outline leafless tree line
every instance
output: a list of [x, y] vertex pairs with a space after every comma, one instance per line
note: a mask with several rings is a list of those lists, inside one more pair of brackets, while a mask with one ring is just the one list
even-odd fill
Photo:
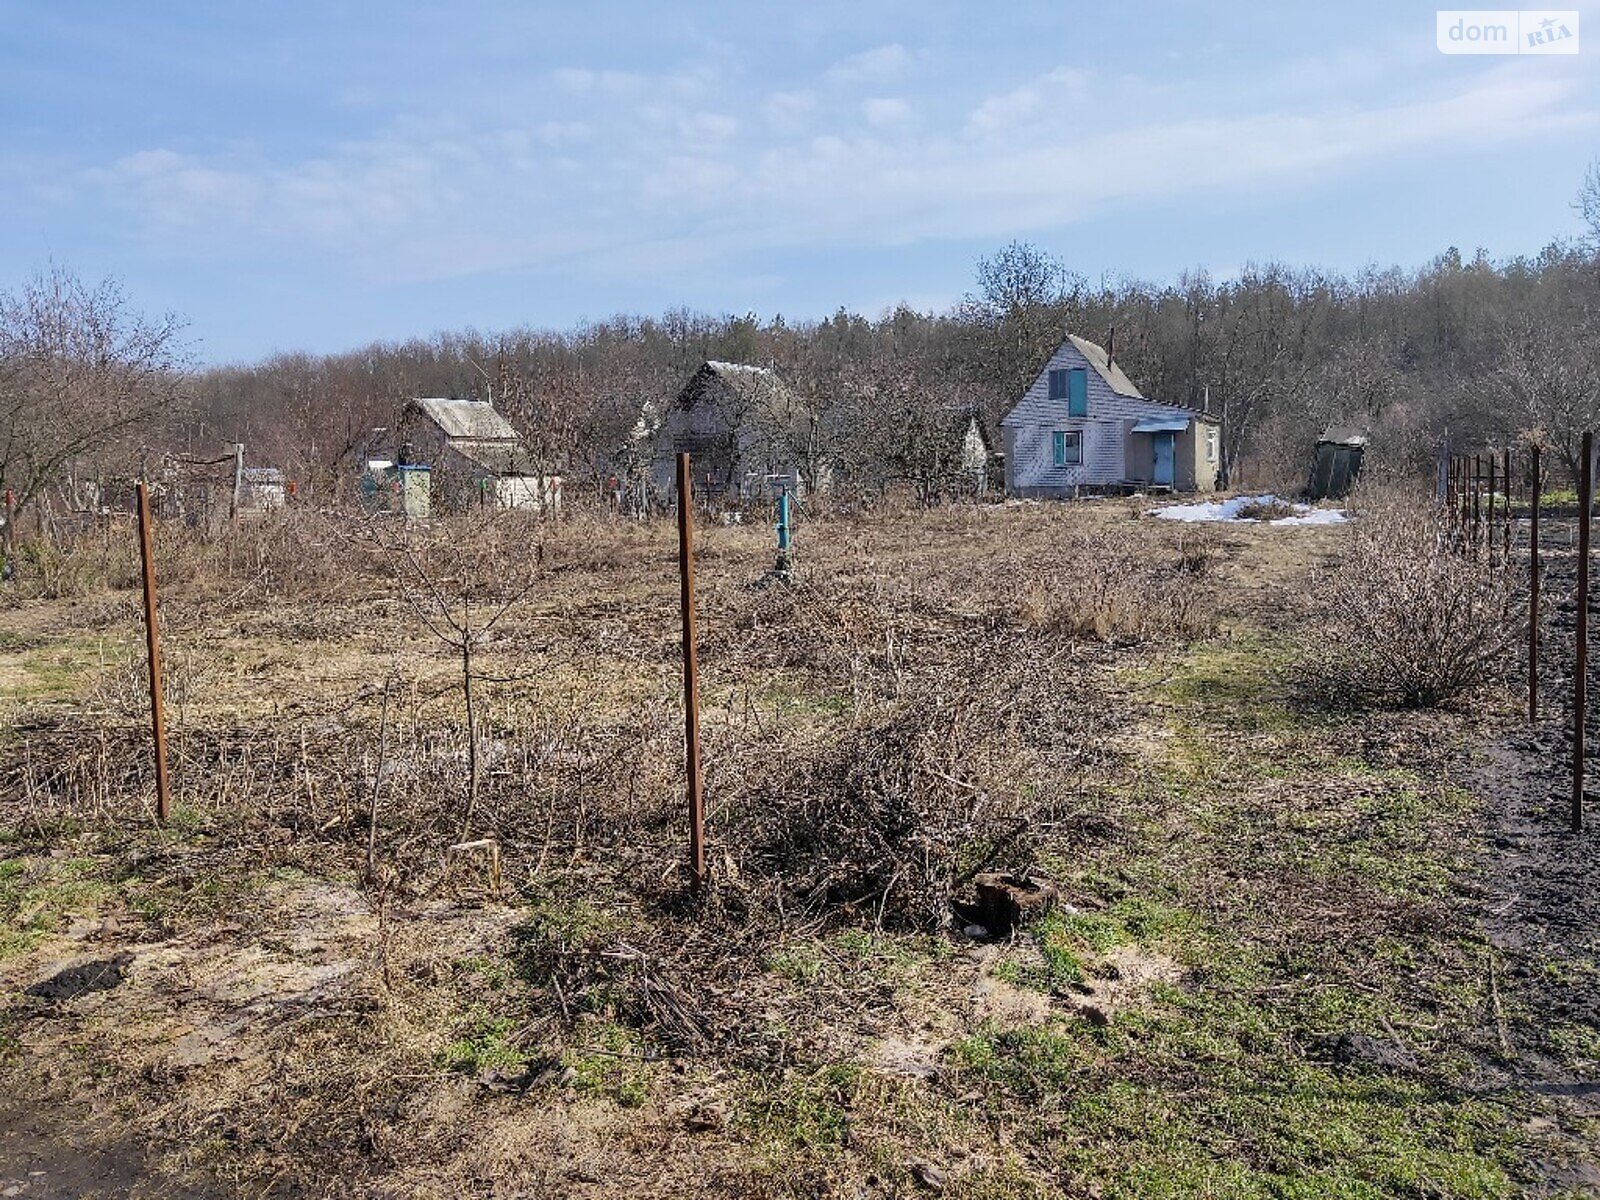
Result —
[[0, 300], [0, 481], [24, 502], [82, 472], [121, 470], [164, 450], [208, 451], [238, 440], [312, 490], [350, 481], [359, 452], [412, 395], [490, 397], [522, 431], [547, 469], [567, 475], [570, 495], [612, 473], [653, 408], [658, 414], [704, 359], [773, 366], [807, 403], [804, 414], [785, 414], [773, 436], [792, 442], [793, 459], [868, 485], [908, 481], [932, 490], [955, 469], [951, 431], [964, 413], [979, 412], [997, 437], [999, 421], [1068, 330], [1105, 342], [1114, 328], [1116, 357], [1149, 397], [1209, 410], [1222, 419], [1225, 478], [1234, 484], [1291, 484], [1303, 474], [1312, 442], [1330, 422], [1366, 426], [1374, 432], [1374, 451], [1399, 466], [1421, 467], [1447, 433], [1460, 444], [1507, 441], [1535, 428], [1571, 463], [1579, 430], [1600, 422], [1600, 170], [1596, 166], [1575, 203], [1595, 236], [1504, 262], [1449, 249], [1420, 270], [1370, 269], [1350, 275], [1265, 263], [1222, 281], [1197, 270], [1165, 286], [1110, 278], [1093, 283], [1038, 247], [1014, 243], [979, 261], [972, 291], [949, 312], [920, 313], [903, 306], [874, 319], [844, 311], [806, 323], [675, 311], [659, 317], [619, 316], [564, 332], [447, 333], [332, 355], [286, 354], [250, 365], [194, 368], [175, 317], [141, 317], [115, 283], [88, 284], [54, 268]]

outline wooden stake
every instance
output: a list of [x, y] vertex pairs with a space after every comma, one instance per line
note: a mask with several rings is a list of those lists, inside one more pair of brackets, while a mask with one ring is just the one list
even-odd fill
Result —
[[157, 820], [165, 822], [170, 813], [170, 797], [164, 724], [164, 704], [159, 635], [157, 622], [156, 585], [153, 555], [153, 527], [146, 482], [139, 481], [136, 486], [143, 583], [143, 600], [147, 640], [150, 694], [157, 792]]
[[680, 452], [677, 463], [677, 497], [682, 635], [686, 770], [690, 827], [689, 860], [692, 887], [697, 894], [704, 889], [707, 879], [704, 837], [704, 809], [698, 707], [698, 679], [695, 625], [695, 594], [693, 552], [693, 493], [690, 454]]

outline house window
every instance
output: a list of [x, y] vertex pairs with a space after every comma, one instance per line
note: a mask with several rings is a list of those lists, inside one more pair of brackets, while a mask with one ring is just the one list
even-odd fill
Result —
[[1082, 431], [1058, 431], [1053, 432], [1053, 462], [1056, 467], [1078, 466], [1082, 461]]
[[1073, 368], [1068, 375], [1068, 387], [1067, 394], [1069, 415], [1075, 417], [1087, 417], [1087, 370], [1083, 368]]
[[1064, 368], [1053, 368], [1048, 371], [1048, 397], [1051, 401], [1066, 399], [1068, 394], [1068, 370]]
[[1219, 443], [1219, 432], [1215, 426], [1207, 428], [1206, 441], [1206, 458], [1208, 462], [1217, 462]]

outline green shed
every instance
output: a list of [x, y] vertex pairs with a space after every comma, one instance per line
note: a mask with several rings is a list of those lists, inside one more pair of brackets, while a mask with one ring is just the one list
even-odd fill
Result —
[[1318, 440], [1308, 491], [1311, 501], [1342, 498], [1346, 495], [1359, 475], [1368, 437], [1364, 430], [1348, 427], [1330, 426]]

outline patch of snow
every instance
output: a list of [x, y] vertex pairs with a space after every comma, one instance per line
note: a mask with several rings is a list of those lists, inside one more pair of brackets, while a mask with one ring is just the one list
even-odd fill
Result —
[[[1349, 519], [1345, 510], [1333, 509], [1310, 509], [1306, 506], [1296, 505], [1297, 515], [1270, 521], [1274, 525], [1330, 525], [1346, 523]], [[1302, 508], [1307, 510], [1301, 513]]]
[[1280, 502], [1274, 494], [1264, 494], [1256, 496], [1239, 496], [1219, 501], [1172, 505], [1153, 510], [1151, 515], [1163, 519], [1190, 522], [1210, 522], [1264, 524], [1282, 526], [1341, 524], [1348, 520], [1347, 512], [1337, 509], [1315, 509], [1308, 505], [1287, 502], [1295, 515], [1264, 522], [1238, 515], [1244, 508], [1254, 505], [1271, 505]]

